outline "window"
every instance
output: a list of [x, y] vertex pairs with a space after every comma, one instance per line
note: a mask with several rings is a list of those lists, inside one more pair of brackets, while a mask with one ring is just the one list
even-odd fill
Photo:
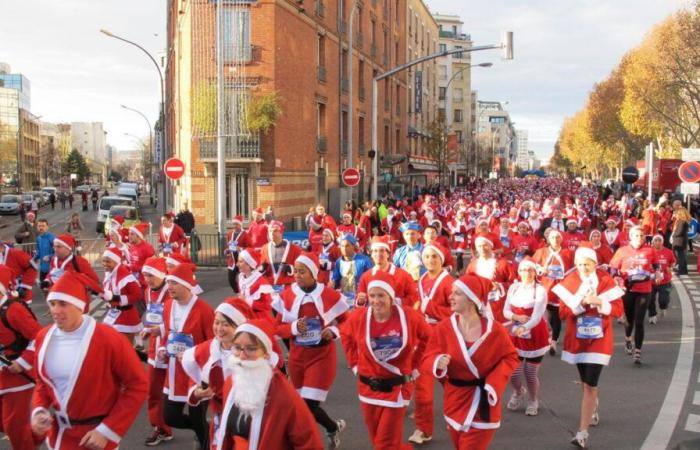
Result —
[[322, 67], [325, 67], [325, 37], [322, 35], [318, 35], [318, 47], [317, 64]]
[[223, 44], [224, 62], [228, 63], [244, 61], [249, 61], [251, 57], [250, 30], [250, 11], [246, 9], [239, 9], [225, 8], [223, 11], [223, 23], [224, 29]]
[[457, 33], [457, 27], [458, 26], [454, 25], [452, 27], [452, 32], [455, 36]]
[[438, 67], [438, 78], [442, 80], [446, 80], [447, 78], [447, 66], [441, 65], [439, 66]]
[[454, 112], [454, 118], [453, 122], [457, 123], [461, 123], [463, 119], [462, 110], [460, 109], [455, 109]]
[[361, 115], [358, 119], [358, 153], [363, 156], [365, 152], [365, 119]]
[[439, 87], [439, 100], [445, 100], [446, 94], [446, 87]]
[[456, 130], [455, 132], [457, 143], [463, 143], [463, 132], [460, 130]]
[[365, 76], [365, 65], [364, 60], [360, 60], [359, 62], [358, 69], [358, 85], [360, 98], [364, 98], [365, 94], [364, 92]]
[[438, 118], [442, 120], [444, 120], [446, 117], [446, 112], [445, 108], [439, 108], [438, 111]]
[[326, 105], [322, 103], [317, 103], [317, 136], [321, 137], [325, 136], [326, 120]]
[[440, 52], [444, 52], [447, 51], [447, 46], [448, 45], [440, 43], [442, 44], [439, 44], [439, 50]]
[[[462, 53], [455, 53], [454, 55], [453, 53], [453, 58], [458, 59], [464, 58]], [[464, 47], [460, 46], [456, 46], [455, 45], [454, 50], [460, 50]]]
[[455, 88], [453, 91], [453, 101], [458, 102], [462, 102], [463, 100], [463, 89], [459, 88]]
[[458, 70], [454, 75], [454, 80], [459, 81], [463, 80], [463, 76], [464, 70]]

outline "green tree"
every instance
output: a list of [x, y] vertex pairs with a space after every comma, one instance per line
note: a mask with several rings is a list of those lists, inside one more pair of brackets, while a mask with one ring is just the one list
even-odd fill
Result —
[[63, 164], [63, 172], [69, 174], [75, 173], [77, 176], [77, 180], [78, 184], [82, 184], [90, 175], [90, 169], [85, 159], [75, 147], [68, 155]]
[[429, 139], [426, 148], [427, 154], [436, 161], [438, 167], [439, 181], [440, 187], [447, 184], [447, 178], [449, 175], [449, 162], [456, 160], [457, 154], [456, 150], [451, 150], [448, 145], [449, 133], [449, 128], [442, 117], [439, 117], [429, 124], [427, 128]]
[[270, 92], [265, 94], [260, 94], [253, 97], [247, 107], [246, 114], [246, 121], [250, 132], [266, 134], [276, 123], [283, 112], [277, 92]]

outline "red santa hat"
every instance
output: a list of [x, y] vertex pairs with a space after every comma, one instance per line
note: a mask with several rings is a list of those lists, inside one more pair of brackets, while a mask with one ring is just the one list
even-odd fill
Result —
[[554, 228], [549, 228], [550, 231], [549, 232], [548, 236], [557, 235], [560, 237], [563, 237], [561, 232], [558, 229]]
[[308, 252], [304, 252], [295, 260], [295, 264], [299, 263], [307, 267], [312, 274], [315, 280], [317, 278], [319, 270], [319, 264], [320, 266], [318, 255]]
[[235, 337], [244, 332], [248, 333], [256, 337], [262, 344], [267, 354], [271, 355], [275, 354], [273, 347], [275, 332], [270, 322], [266, 320], [251, 320], [239, 325], [236, 330]]
[[571, 218], [566, 221], [566, 225], [573, 224], [578, 225], [578, 222], [574, 219]]
[[234, 297], [225, 299], [224, 302], [218, 305], [215, 311], [225, 316], [233, 322], [237, 327], [245, 323], [251, 318], [253, 317], [253, 312], [250, 306], [241, 298]]
[[175, 267], [181, 264], [192, 264], [191, 260], [188, 256], [178, 253], [168, 253], [164, 259], [166, 264], [166, 266], [170, 266]]
[[589, 240], [591, 240], [592, 236], [595, 234], [602, 235], [600, 231], [596, 229], [594, 229], [590, 232], [589, 236]]
[[102, 256], [109, 259], [113, 261], [117, 264], [120, 264], [123, 258], [123, 254], [121, 250], [119, 248], [115, 247], [111, 247], [109, 248], [108, 248], [104, 251]]
[[232, 218], [232, 223], [235, 224], [237, 223], [241, 225], [243, 224], [243, 216], [241, 215], [237, 215]]
[[475, 242], [475, 246], [477, 246], [481, 243], [485, 243], [489, 244], [493, 249], [494, 246], [494, 242], [487, 237], [483, 235], [480, 235], [476, 237]]
[[526, 257], [522, 259], [518, 265], [518, 271], [525, 269], [532, 269], [536, 271], [537, 269], [537, 264], [534, 259], [530, 257]]
[[391, 251], [391, 246], [389, 240], [389, 236], [374, 236], [371, 242], [370, 251], [376, 249], [384, 249], [390, 253]]
[[433, 243], [428, 244], [423, 248], [422, 253], [424, 253], [427, 251], [432, 251], [436, 253], [440, 258], [443, 264], [445, 263], [446, 256], [450, 252], [444, 246], [435, 242], [431, 242]]
[[383, 290], [388, 293], [392, 300], [396, 299], [395, 298], [394, 279], [390, 274], [380, 271], [375, 272], [377, 273], [372, 274], [367, 285], [367, 291], [373, 288], [379, 288]]
[[15, 278], [12, 271], [8, 266], [4, 265], [0, 265], [0, 293], [4, 296], [16, 296], [17, 294], [14, 289]]
[[56, 301], [61, 301], [72, 305], [84, 312], [87, 311], [90, 304], [90, 296], [88, 289], [98, 293], [102, 292], [102, 287], [91, 278], [81, 273], [77, 273], [72, 271], [66, 271], [52, 286], [47, 296], [47, 302]]
[[624, 225], [628, 226], [633, 227], [637, 226], [639, 222], [638, 221], [636, 218], [632, 217], [630, 218], [628, 218], [624, 223]]
[[241, 259], [253, 269], [256, 269], [261, 263], [262, 258], [260, 250], [251, 248], [242, 250], [239, 254], [239, 259]]
[[285, 228], [283, 222], [274, 220], [269, 223], [268, 228], [269, 232], [272, 232], [273, 229], [279, 229], [283, 234]]
[[169, 219], [174, 219], [176, 217], [174, 213], [173, 212], [169, 212], [164, 214], [163, 213], [163, 217], [165, 217]]
[[353, 215], [352, 211], [347, 210], [343, 212], [342, 216], [343, 218], [346, 217], [346, 216], [351, 218], [352, 220]]
[[576, 262], [582, 259], [588, 259], [593, 261], [597, 264], [598, 260], [596, 251], [588, 245], [586, 245], [587, 243], [580, 244], [575, 253], [575, 258], [574, 258]]
[[115, 216], [111, 218], [112, 223], [116, 223], [120, 226], [119, 227], [123, 226], [123, 225], [125, 221], [124, 217], [120, 215], [115, 215]]
[[256, 207], [258, 208], [253, 209], [253, 214], [256, 215], [264, 215], [263, 210], [261, 207]]
[[614, 217], [610, 217], [604, 222], [607, 224], [611, 223], [617, 225], [618, 223], [617, 219]]
[[167, 270], [166, 259], [161, 257], [149, 257], [144, 263], [142, 269], [142, 273], [151, 275], [157, 278], [161, 279], [165, 279], [167, 275]]
[[130, 232], [133, 233], [140, 238], [145, 240], [147, 235], [150, 228], [150, 223], [139, 223], [134, 225], [130, 228]]
[[524, 226], [525, 227], [529, 230], [530, 228], [530, 224], [526, 221], [520, 221], [517, 226], [518, 227]]
[[492, 288], [491, 281], [477, 275], [471, 274], [464, 274], [459, 279], [455, 280], [453, 284], [475, 304], [480, 313], [487, 306], [487, 297]]
[[324, 228], [322, 232], [322, 234], [328, 234], [332, 241], [333, 240], [335, 239], [335, 236], [333, 230], [329, 228]]
[[61, 234], [56, 237], [53, 241], [55, 245], [57, 243], [65, 247], [71, 251], [73, 251], [75, 248], [76, 243], [74, 237], [70, 234]]
[[172, 281], [177, 283], [188, 288], [189, 290], [194, 292], [196, 287], [198, 286], [195, 280], [194, 275], [193, 265], [189, 264], [179, 264], [179, 265], [169, 270], [165, 280]]

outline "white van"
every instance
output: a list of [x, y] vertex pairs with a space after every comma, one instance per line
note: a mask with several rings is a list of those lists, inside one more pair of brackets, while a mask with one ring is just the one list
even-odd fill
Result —
[[125, 187], [120, 184], [117, 191], [117, 196], [122, 197], [126, 197], [133, 200], [133, 206], [138, 206], [138, 194], [137, 190], [133, 187], [127, 186], [129, 187]]
[[96, 227], [97, 233], [103, 233], [105, 224], [107, 220], [111, 207], [116, 205], [135, 206], [136, 204], [134, 200], [128, 197], [122, 196], [105, 196], [100, 199]]

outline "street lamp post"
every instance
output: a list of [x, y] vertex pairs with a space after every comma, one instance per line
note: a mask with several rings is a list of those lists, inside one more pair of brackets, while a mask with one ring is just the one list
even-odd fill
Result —
[[[353, 136], [354, 114], [354, 99], [353, 68], [354, 26], [355, 12], [357, 8], [358, 0], [353, 0], [352, 6], [350, 11], [348, 37], [349, 42], [348, 61], [348, 71], [347, 75], [348, 83], [348, 92], [349, 96], [348, 101], [349, 118], [348, 123], [347, 150], [347, 157], [346, 168], [353, 168]], [[352, 202], [352, 187], [349, 188], [350, 195], [350, 199]]]
[[[162, 147], [163, 159], [167, 156], [169, 151], [167, 144], [165, 101], [165, 89], [163, 73], [155, 58], [144, 48], [140, 45], [134, 42], [114, 34], [107, 30], [101, 28], [100, 32], [107, 36], [121, 41], [136, 47], [148, 56], [155, 66], [159, 75], [160, 83], [160, 95], [161, 99], [160, 104], [159, 120], [160, 124], [160, 140]], [[163, 213], [167, 212], [167, 180], [163, 177], [163, 188], [160, 194]], [[163, 162], [157, 159], [154, 154], [154, 161], [157, 163]], [[155, 148], [151, 151], [155, 153]], [[155, 184], [152, 181], [152, 186]]]
[[[123, 108], [138, 114], [145, 120], [148, 126], [149, 134], [149, 143], [150, 151], [153, 152], [153, 137], [151, 124], [149, 120], [146, 115], [139, 111], [133, 108], [123, 105], [119, 105]], [[142, 174], [145, 182], [147, 168], [146, 153], [145, 148], [142, 156], [143, 162], [142, 162], [144, 174]], [[150, 188], [152, 193], [153, 186], [152, 179], [149, 175], [149, 180], [151, 184]], [[151, 175], [152, 173], [152, 169], [147, 172]], [[151, 194], [151, 204], [153, 199]]]

